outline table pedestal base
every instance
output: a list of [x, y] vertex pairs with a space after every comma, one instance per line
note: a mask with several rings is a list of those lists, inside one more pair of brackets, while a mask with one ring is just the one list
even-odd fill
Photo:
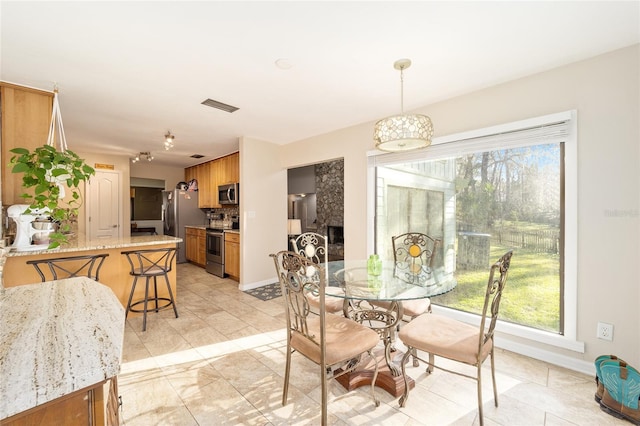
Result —
[[[376, 387], [382, 388], [395, 397], [401, 397], [404, 393], [404, 379], [402, 375], [394, 376], [387, 365], [384, 356], [384, 350], [375, 353], [379, 368], [378, 376], [376, 380]], [[359, 387], [371, 384], [374, 373], [374, 367], [373, 362], [369, 357], [365, 355], [361, 364], [352, 372], [343, 375], [335, 379], [345, 388], [350, 391]], [[415, 382], [412, 378], [408, 377], [408, 384], [411, 391], [415, 386]]]

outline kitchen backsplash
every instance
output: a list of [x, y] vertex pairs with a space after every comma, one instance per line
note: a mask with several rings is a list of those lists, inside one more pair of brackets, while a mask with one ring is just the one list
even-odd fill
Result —
[[237, 207], [231, 207], [229, 208], [219, 208], [209, 209], [205, 210], [207, 220], [208, 220], [209, 227], [223, 229], [239, 229], [238, 215], [238, 211], [239, 211]]
[[226, 215], [230, 216], [239, 214], [239, 210], [237, 206], [233, 206], [235, 207], [216, 208], [208, 209], [203, 209], [207, 215], [208, 217], [212, 214], [220, 214], [223, 218], [225, 214]]

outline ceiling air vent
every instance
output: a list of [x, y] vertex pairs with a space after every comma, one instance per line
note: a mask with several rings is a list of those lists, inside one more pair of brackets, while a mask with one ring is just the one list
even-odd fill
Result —
[[239, 108], [217, 101], [211, 99], [207, 99], [201, 103], [204, 105], [208, 105], [207, 106], [225, 111], [230, 113], [234, 112], [239, 109]]
[[199, 159], [204, 157], [204, 155], [198, 154], [194, 154], [189, 157], [196, 159]]

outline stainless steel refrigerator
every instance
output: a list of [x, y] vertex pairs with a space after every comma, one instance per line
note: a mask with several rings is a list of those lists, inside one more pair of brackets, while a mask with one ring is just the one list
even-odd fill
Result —
[[198, 192], [177, 189], [167, 191], [163, 191], [163, 210], [164, 234], [182, 238], [182, 242], [178, 243], [177, 262], [182, 263], [186, 262], [185, 244], [185, 226], [202, 226], [206, 224], [206, 219], [205, 212], [198, 208]]

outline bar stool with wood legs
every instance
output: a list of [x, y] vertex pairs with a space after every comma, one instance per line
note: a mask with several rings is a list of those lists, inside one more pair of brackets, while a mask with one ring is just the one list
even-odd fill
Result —
[[[128, 316], [129, 311], [134, 312], [143, 313], [143, 327], [142, 331], [146, 331], [146, 325], [147, 313], [149, 310], [158, 312], [171, 306], [177, 319], [178, 315], [173, 294], [168, 277], [168, 274], [172, 269], [173, 262], [176, 255], [176, 248], [163, 248], [159, 249], [151, 249], [127, 251], [121, 253], [126, 256], [131, 266], [130, 274], [134, 277], [132, 286], [127, 305], [125, 317]], [[139, 278], [146, 278], [144, 299], [131, 303], [135, 292], [137, 282]], [[158, 277], [164, 277], [168, 291], [169, 297], [158, 297], [157, 280]], [[149, 289], [151, 278], [153, 278], [153, 297], [149, 296]], [[154, 303], [154, 307], [148, 308], [149, 301]], [[140, 304], [144, 305], [142, 309], [133, 308]], [[159, 301], [165, 302], [164, 305], [159, 306]]]

